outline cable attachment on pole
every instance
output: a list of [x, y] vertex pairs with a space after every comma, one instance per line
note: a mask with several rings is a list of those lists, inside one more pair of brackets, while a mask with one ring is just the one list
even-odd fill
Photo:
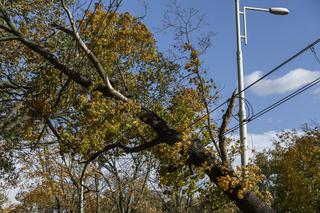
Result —
[[320, 57], [318, 55], [314, 46], [312, 46], [309, 48], [313, 55], [316, 61], [320, 64]]

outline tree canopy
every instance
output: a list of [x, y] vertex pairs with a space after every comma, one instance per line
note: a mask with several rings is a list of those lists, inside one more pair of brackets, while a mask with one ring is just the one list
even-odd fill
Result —
[[273, 195], [273, 205], [277, 212], [315, 212], [319, 211], [320, 195], [319, 196], [320, 182], [320, 167], [320, 160], [319, 156], [320, 152], [320, 137], [320, 132], [318, 127], [313, 128], [305, 127], [304, 132], [299, 134], [295, 131], [291, 132], [284, 132], [280, 134], [274, 144], [274, 149], [257, 154], [256, 159], [256, 163], [262, 170], [266, 177], [266, 178], [262, 185], [266, 189]]
[[[250, 165], [246, 168], [232, 168], [228, 146], [230, 142], [225, 135], [229, 121], [232, 116], [236, 94], [231, 95], [219, 127], [209, 114], [219, 96], [219, 92], [213, 80], [207, 78], [200, 56], [207, 47], [207, 39], [202, 39], [199, 45], [194, 44], [188, 36], [196, 30], [190, 23], [190, 17], [178, 10], [174, 14], [181, 19], [180, 25], [172, 25], [177, 31], [177, 48], [179, 55], [171, 57], [159, 51], [153, 36], [141, 18], [117, 11], [123, 1], [113, 0], [107, 5], [99, 3], [85, 11], [82, 18], [73, 11], [78, 5], [73, 1], [37, 0], [33, 1], [0, 1], [0, 40], [2, 48], [0, 55], [0, 85], [1, 147], [0, 158], [2, 171], [20, 171], [20, 180], [30, 180], [23, 185], [26, 189], [17, 196], [23, 204], [15, 208], [22, 211], [41, 211], [45, 209], [76, 210], [80, 212], [84, 210], [128, 212], [143, 212], [146, 208], [150, 212], [192, 212], [201, 210], [212, 211], [235, 211], [236, 207], [245, 212], [273, 212], [256, 185], [264, 179], [256, 166]], [[124, 163], [127, 157], [131, 159], [131, 163]]]

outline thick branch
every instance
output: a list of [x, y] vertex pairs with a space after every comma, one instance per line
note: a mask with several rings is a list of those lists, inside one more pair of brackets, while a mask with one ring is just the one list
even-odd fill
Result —
[[0, 42], [4, 42], [9, 41], [18, 40], [18, 37], [14, 36], [8, 36], [0, 38]]
[[219, 130], [218, 136], [219, 140], [219, 146], [221, 154], [222, 160], [222, 161], [227, 163], [229, 165], [227, 153], [227, 147], [225, 133], [231, 117], [234, 106], [235, 100], [235, 95], [236, 91], [234, 91], [230, 99], [230, 101], [226, 111], [224, 115], [223, 116], [223, 120]]
[[134, 147], [130, 147], [126, 146], [121, 143], [117, 143], [108, 145], [103, 149], [97, 152], [91, 156], [88, 160], [83, 162], [83, 163], [87, 164], [92, 162], [98, 158], [98, 157], [112, 149], [119, 148], [123, 150], [127, 153], [134, 153], [143, 151], [154, 147], [155, 146], [166, 142], [161, 139], [157, 137], [156, 139], [150, 142]]
[[[202, 167], [204, 164], [209, 166], [205, 171], [210, 180], [218, 186], [219, 178], [227, 176], [234, 177], [238, 178], [231, 169], [226, 170], [222, 165], [220, 166], [219, 162], [216, 162], [209, 152], [202, 146], [198, 143], [194, 143], [189, 150], [189, 157], [188, 162], [197, 167]], [[241, 182], [231, 189], [224, 192], [231, 200], [235, 202], [237, 206], [242, 212], [255, 213], [269, 213], [274, 212], [271, 207], [270, 207], [260, 200], [254, 192], [250, 191], [246, 191], [243, 198], [241, 200], [238, 196], [239, 190], [241, 190]]]
[[16, 32], [14, 31], [10, 28], [2, 24], [0, 24], [0, 29], [2, 29], [9, 33], [13, 34]]
[[[43, 47], [34, 43], [23, 36], [18, 30], [8, 32], [11, 33], [18, 37], [20, 42], [26, 46], [31, 50], [37, 53], [52, 64], [55, 68], [67, 76], [72, 80], [77, 83], [81, 86], [87, 89], [93, 86], [93, 82], [89, 79], [86, 78], [76, 71], [71, 69], [67, 66], [59, 61], [55, 56], [55, 55]], [[166, 138], [168, 144], [172, 144], [180, 140], [180, 135], [177, 131], [170, 128], [166, 121], [159, 117], [157, 114], [142, 107], [142, 109], [138, 116], [140, 119], [142, 121], [153, 128], [153, 130], [158, 133], [159, 137]], [[114, 91], [110, 90], [110, 86], [101, 84], [96, 84], [93, 90], [101, 92], [105, 97], [111, 97], [120, 100], [127, 101], [128, 99], [121, 98], [119, 95], [115, 95]], [[5, 28], [9, 31], [10, 29]]]
[[118, 91], [114, 89], [109, 80], [108, 76], [106, 76], [106, 73], [100, 62], [95, 55], [94, 55], [83, 41], [80, 36], [78, 32], [72, 15], [71, 12], [66, 5], [64, 0], [61, 0], [62, 4], [63, 7], [66, 12], [73, 31], [74, 36], [81, 48], [87, 55], [89, 59], [93, 64], [96, 69], [96, 70], [102, 79], [111, 94], [121, 100], [127, 102], [129, 98], [127, 98]]

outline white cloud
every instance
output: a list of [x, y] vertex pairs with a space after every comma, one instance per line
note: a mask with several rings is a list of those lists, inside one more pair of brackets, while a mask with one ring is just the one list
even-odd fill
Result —
[[[281, 133], [282, 131], [277, 131], [271, 130], [273, 131], [269, 131], [258, 134], [248, 133], [247, 144], [247, 153], [248, 159], [252, 159], [254, 156], [254, 151], [256, 152], [260, 152], [264, 150], [272, 149], [273, 147], [273, 142], [277, 139], [277, 135]], [[233, 162], [233, 166], [236, 166], [241, 164], [240, 156], [236, 156]], [[231, 138], [236, 139], [234, 140], [239, 139], [239, 135], [232, 135]], [[297, 135], [303, 135], [303, 131], [297, 131]], [[290, 131], [291, 130], [287, 129], [283, 131]]]
[[[283, 76], [278, 78], [272, 79], [267, 78], [263, 79], [251, 88], [251, 91], [258, 95], [263, 96], [275, 94], [281, 94], [295, 90], [305, 85], [314, 80], [318, 77], [320, 77], [320, 71], [312, 71], [301, 68], [292, 70]], [[246, 76], [245, 77], [245, 84], [248, 85], [252, 83], [264, 75], [262, 71], [256, 71]]]
[[250, 150], [261, 151], [264, 149], [268, 149], [272, 148], [273, 141], [278, 137], [275, 136], [281, 132], [277, 131], [269, 131], [261, 134], [248, 134], [248, 147]]
[[[272, 148], [273, 146], [273, 142], [277, 137], [276, 135], [281, 132], [278, 131], [269, 131], [259, 134], [252, 134], [248, 133], [247, 142], [247, 155], [248, 159], [251, 159], [254, 155], [253, 151], [258, 152], [260, 152], [264, 150], [265, 149], [267, 150]], [[234, 160], [232, 164], [234, 167], [240, 165], [241, 163], [240, 155], [236, 155]], [[228, 135], [235, 140], [235, 141], [239, 139], [239, 135]]]

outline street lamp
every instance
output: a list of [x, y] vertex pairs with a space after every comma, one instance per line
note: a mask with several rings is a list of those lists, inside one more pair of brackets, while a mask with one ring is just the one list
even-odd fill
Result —
[[[268, 12], [275, 15], [285, 15], [289, 14], [289, 10], [286, 8], [267, 8], [269, 9], [264, 8], [250, 7], [245, 6], [243, 9], [243, 12], [240, 12], [239, 10], [240, 15], [243, 15], [244, 31], [244, 36], [239, 35], [241, 36], [240, 37], [244, 38], [244, 42], [246, 46], [247, 44], [247, 31], [246, 14], [247, 10], [250, 10], [264, 12]], [[241, 34], [240, 31], [239, 33]]]
[[[247, 165], [247, 136], [246, 113], [245, 105], [244, 100], [244, 87], [243, 66], [242, 49], [241, 44], [243, 38], [246, 46], [247, 44], [247, 35], [246, 12], [247, 10], [251, 10], [264, 12], [268, 12], [272, 14], [279, 15], [287, 15], [289, 12], [289, 10], [285, 8], [271, 8], [265, 9], [267, 8], [245, 7], [243, 8], [243, 12], [240, 11], [240, 0], [235, 0], [236, 16], [236, 20], [237, 42], [237, 59], [238, 81], [238, 89], [239, 95], [238, 93], [239, 105], [239, 115], [238, 113], [239, 119], [240, 131], [241, 163], [242, 167]], [[244, 28], [244, 35], [241, 35], [241, 27], [240, 16], [244, 17], [243, 18]]]

